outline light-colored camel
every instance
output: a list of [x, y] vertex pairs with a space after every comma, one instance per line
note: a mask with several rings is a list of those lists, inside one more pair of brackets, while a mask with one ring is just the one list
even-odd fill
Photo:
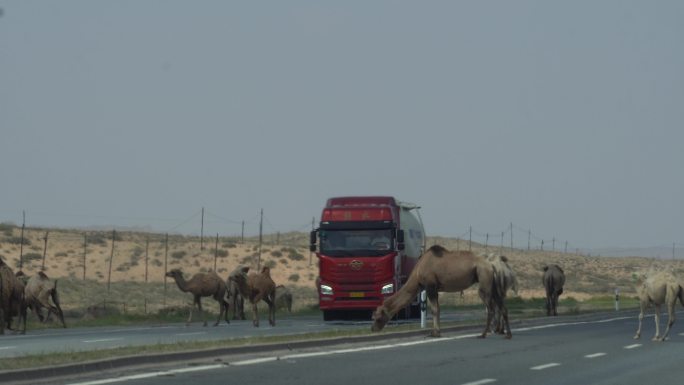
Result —
[[508, 314], [498, 287], [495, 285], [493, 265], [483, 256], [476, 255], [469, 251], [449, 251], [441, 246], [436, 245], [429, 248], [421, 257], [409, 276], [406, 284], [394, 294], [384, 300], [383, 304], [377, 307], [372, 316], [373, 322], [372, 331], [380, 331], [390, 319], [413, 300], [421, 289], [425, 289], [429, 300], [433, 321], [433, 328], [430, 336], [435, 337], [441, 336], [440, 325], [440, 310], [438, 298], [438, 292], [457, 292], [462, 291], [477, 283], [479, 295], [487, 309], [487, 320], [480, 338], [486, 337], [496, 308], [501, 310], [503, 319], [507, 329], [506, 338], [511, 338], [510, 328], [508, 324]]
[[[50, 280], [46, 274], [42, 271], [28, 279], [24, 290], [25, 300], [25, 305], [33, 311], [37, 316], [41, 322], [47, 322], [52, 314], [57, 315], [64, 328], [67, 328], [64, 318], [59, 299], [59, 295], [57, 291], [57, 281]], [[47, 315], [44, 317], [42, 313], [43, 307], [48, 310]]]
[[546, 297], [546, 302], [547, 316], [557, 316], [557, 308], [559, 296], [563, 293], [563, 288], [565, 281], [565, 275], [563, 269], [559, 266], [555, 264], [545, 265], [543, 269], [544, 272], [542, 282], [545, 289]]
[[[495, 273], [495, 280], [504, 301], [506, 299], [508, 291], [511, 290], [518, 296], [518, 283], [516, 275], [508, 263], [508, 257], [501, 255], [489, 254], [487, 258], [489, 262], [493, 265]], [[493, 330], [495, 333], [502, 334], [504, 333], [504, 326], [502, 320], [502, 313], [497, 309], [494, 319]]]
[[270, 275], [270, 269], [267, 267], [263, 267], [260, 273], [253, 273], [248, 275], [249, 267], [239, 266], [229, 275], [229, 280], [236, 283], [241, 295], [252, 304], [253, 325], [258, 328], [259, 324], [258, 311], [257, 303], [262, 300], [267, 303], [269, 310], [269, 324], [275, 327], [275, 302], [276, 286]]
[[[684, 289], [682, 285], [671, 272], [662, 271], [660, 272], [654, 272], [645, 277], [642, 276], [637, 282], [637, 292], [640, 302], [640, 312], [638, 317], [639, 323], [634, 339], [640, 339], [641, 333], [642, 323], [645, 311], [650, 304], [653, 304], [655, 308], [655, 323], [656, 331], [652, 341], [665, 341], [676, 318], [674, 310], [678, 298], [683, 307], [684, 305]], [[659, 328], [661, 307], [663, 304], [667, 307], [668, 315], [668, 323], [664, 333], [661, 337]]]
[[236, 283], [230, 279], [226, 279], [227, 293], [227, 300], [229, 304], [229, 307], [232, 307], [232, 320], [244, 320], [246, 319], [244, 311], [244, 298], [240, 293]]
[[12, 330], [12, 318], [19, 315], [19, 323], [24, 325], [20, 329], [21, 334], [25, 334], [26, 328], [26, 315], [24, 293], [24, 283], [17, 277], [9, 266], [0, 258], [0, 334], [4, 334], [4, 328]]
[[193, 305], [190, 309], [189, 317], [185, 325], [190, 325], [192, 318], [193, 306], [196, 304], [203, 320], [203, 325], [207, 326], [206, 318], [202, 308], [201, 298], [212, 296], [219, 304], [220, 312], [214, 326], [218, 326], [223, 315], [227, 324], [229, 323], [227, 311], [228, 305], [226, 283], [213, 271], [206, 273], [197, 273], [189, 280], [185, 280], [181, 269], [174, 269], [167, 272], [165, 276], [173, 278], [181, 291], [193, 294]]
[[293, 296], [290, 290], [283, 285], [277, 285], [276, 288], [276, 292], [275, 303], [276, 309], [284, 309], [291, 313], [292, 311]]

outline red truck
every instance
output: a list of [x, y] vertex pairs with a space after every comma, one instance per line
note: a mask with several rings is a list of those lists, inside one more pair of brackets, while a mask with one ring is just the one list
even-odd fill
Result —
[[[342, 318], [368, 317], [373, 310], [404, 284], [425, 247], [424, 228], [416, 205], [399, 201], [389, 196], [350, 196], [330, 198], [323, 209], [319, 227], [310, 233], [310, 249], [319, 257], [319, 276], [318, 281], [319, 305], [325, 321]], [[418, 299], [402, 312], [403, 317], [417, 316], [419, 309]]]

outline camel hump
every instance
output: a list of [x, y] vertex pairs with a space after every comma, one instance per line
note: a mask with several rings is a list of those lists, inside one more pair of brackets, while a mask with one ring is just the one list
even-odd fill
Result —
[[270, 277], [270, 268], [266, 266], [264, 266], [261, 271], [261, 274], [266, 275]]
[[447, 249], [440, 245], [433, 245], [427, 250], [430, 252], [435, 255], [435, 256], [440, 257], [445, 253], [447, 252]]

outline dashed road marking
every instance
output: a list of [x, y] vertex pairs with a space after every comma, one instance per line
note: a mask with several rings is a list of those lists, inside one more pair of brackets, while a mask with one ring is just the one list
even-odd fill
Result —
[[107, 339], [103, 339], [89, 340], [85, 340], [81, 342], [88, 343], [107, 342], [114, 341], [123, 340], [123, 338], [109, 338]]
[[15, 346], [6, 346], [4, 347], [0, 347], [0, 350], [5, 350], [14, 349], [17, 347]]
[[216, 369], [225, 367], [225, 364], [215, 364], [211, 365], [207, 365], [163, 371], [152, 372], [114, 378], [75, 383], [69, 385], [97, 385], [128, 381], [133, 380], [149, 378], [161, 376], [167, 376], [176, 374], [200, 371]]
[[185, 336], [198, 335], [207, 334], [207, 332], [193, 332], [189, 333], [178, 333], [174, 335], [176, 336]]
[[558, 363], [547, 363], [549, 364], [545, 364], [536, 366], [529, 368], [532, 370], [542, 370], [553, 367], [559, 366], [562, 364]]
[[463, 385], [481, 385], [495, 382], [498, 380], [494, 379], [486, 378], [487, 379], [477, 380], [479, 381], [470, 382], [462, 384]]
[[232, 362], [229, 363], [229, 365], [234, 366], [239, 366], [256, 364], [268, 362], [276, 361], [280, 358], [272, 355], [271, 357], [267, 357], [252, 359], [240, 361]]
[[625, 346], [624, 345], [624, 349], [632, 349], [642, 346], [642, 344], [634, 344]]
[[608, 353], [600, 352], [599, 352], [597, 353], [590, 354], [583, 356], [586, 358], [594, 358], [604, 356]]

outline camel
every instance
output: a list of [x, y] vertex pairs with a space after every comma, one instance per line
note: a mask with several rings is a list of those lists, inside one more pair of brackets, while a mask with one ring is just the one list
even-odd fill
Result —
[[181, 291], [191, 293], [194, 299], [193, 304], [190, 309], [189, 317], [185, 325], [191, 325], [193, 308], [196, 303], [203, 320], [203, 326], [207, 326], [207, 322], [202, 307], [201, 298], [211, 296], [219, 303], [220, 310], [218, 318], [213, 326], [218, 326], [223, 315], [225, 314], [225, 322], [229, 323], [227, 311], [229, 304], [227, 298], [227, 290], [225, 282], [216, 273], [212, 271], [208, 273], [196, 273], [190, 280], [186, 281], [180, 269], [172, 269], [166, 273], [166, 276], [173, 278]]
[[449, 251], [440, 245], [434, 245], [423, 254], [409, 276], [407, 282], [395, 293], [378, 306], [372, 315], [373, 323], [371, 331], [381, 331], [389, 320], [414, 299], [420, 290], [425, 289], [429, 300], [433, 321], [433, 327], [430, 337], [440, 337], [440, 309], [438, 299], [438, 292], [457, 292], [462, 291], [477, 283], [479, 295], [487, 309], [487, 319], [485, 327], [479, 338], [486, 338], [496, 308], [500, 309], [507, 330], [506, 339], [512, 338], [508, 321], [508, 313], [498, 287], [495, 283], [494, 267], [482, 256], [478, 256], [469, 251]]
[[[41, 322], [47, 322], [50, 318], [50, 314], [56, 314], [59, 318], [64, 328], [67, 328], [64, 318], [63, 312], [60, 305], [59, 296], [57, 290], [57, 281], [51, 281], [45, 273], [42, 271], [27, 280], [24, 291], [25, 299], [25, 306], [31, 309], [34, 314], [36, 314]], [[42, 309], [44, 308], [48, 309], [47, 316], [43, 318]]]
[[25, 335], [26, 327], [26, 314], [24, 292], [24, 283], [15, 275], [10, 267], [0, 258], [0, 334], [4, 334], [4, 328], [12, 330], [12, 317], [19, 316], [19, 323], [24, 325], [20, 332]]
[[292, 312], [292, 308], [293, 296], [290, 290], [283, 285], [276, 286], [276, 290], [275, 303], [276, 309], [286, 309], [290, 313]]
[[559, 296], [563, 293], [563, 286], [565, 282], [565, 276], [564, 272], [560, 266], [553, 264], [544, 266], [543, 270], [544, 272], [542, 281], [546, 292], [546, 302], [547, 316], [557, 316], [557, 308]]
[[[638, 317], [639, 323], [634, 339], [640, 339], [641, 333], [642, 323], [645, 311], [650, 304], [653, 304], [655, 308], [655, 321], [656, 331], [652, 341], [665, 341], [676, 318], [674, 310], [677, 298], [684, 307], [684, 288], [671, 272], [653, 272], [647, 276], [643, 276], [638, 280], [637, 287], [637, 292], [640, 302], [640, 312]], [[668, 322], [665, 332], [661, 337], [659, 328], [661, 307], [664, 303], [668, 311]]]
[[[495, 272], [495, 279], [502, 295], [502, 301], [507, 297], [508, 290], [512, 290], [517, 297], [518, 293], [518, 283], [516, 275], [508, 263], [508, 257], [501, 255], [490, 254], [487, 258], [489, 262], [493, 265]], [[493, 331], [498, 334], [504, 334], [504, 326], [502, 322], [502, 314], [497, 310], [494, 318]]]
[[227, 278], [226, 282], [227, 290], [227, 300], [230, 306], [232, 306], [232, 320], [245, 320], [246, 318], [244, 312], [244, 299], [240, 293], [236, 283]]
[[276, 286], [270, 275], [270, 269], [267, 267], [263, 267], [260, 273], [253, 273], [248, 275], [249, 267], [238, 266], [229, 276], [229, 280], [235, 282], [241, 295], [252, 304], [253, 327], [259, 327], [259, 323], [257, 303], [262, 300], [267, 303], [269, 310], [269, 324], [275, 327], [275, 302]]

